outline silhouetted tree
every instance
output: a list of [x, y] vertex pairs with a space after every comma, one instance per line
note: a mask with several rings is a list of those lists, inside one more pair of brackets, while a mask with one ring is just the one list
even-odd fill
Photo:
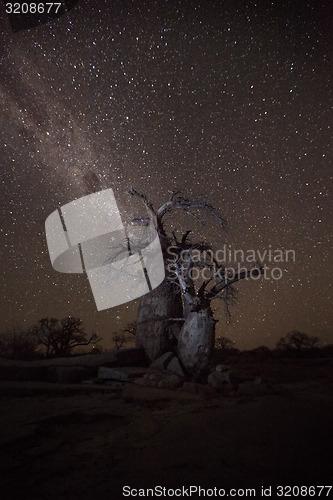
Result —
[[44, 318], [39, 321], [39, 324], [32, 328], [30, 332], [32, 336], [36, 338], [39, 345], [43, 345], [46, 350], [46, 357], [52, 357], [67, 356], [72, 354], [73, 349], [79, 346], [86, 346], [93, 343], [95, 344], [101, 340], [95, 332], [88, 338], [82, 326], [82, 322], [79, 318], [67, 317], [60, 321], [55, 318]]
[[319, 344], [321, 340], [320, 337], [316, 336], [309, 336], [308, 341], [308, 347], [312, 349], [319, 346], [316, 345]]
[[112, 335], [112, 339], [114, 343], [115, 347], [116, 350], [120, 350], [123, 346], [125, 344], [128, 342], [127, 336], [123, 333], [115, 333]]
[[225, 336], [221, 336], [216, 338], [215, 345], [218, 348], [223, 349], [223, 350], [232, 348], [234, 344], [234, 341]]
[[39, 356], [36, 350], [38, 344], [35, 338], [26, 331], [23, 331], [15, 328], [0, 335], [0, 356], [7, 359], [26, 360], [30, 360], [35, 359]]
[[310, 348], [312, 349], [320, 342], [320, 338], [316, 336], [309, 336], [308, 334], [295, 330], [290, 332], [284, 337], [280, 338], [276, 345], [277, 349], [282, 350], [295, 350], [299, 352], [304, 349]]
[[133, 322], [128, 323], [122, 331], [124, 334], [128, 333], [133, 336], [135, 337], [136, 333], [137, 325], [136, 321], [131, 321]]

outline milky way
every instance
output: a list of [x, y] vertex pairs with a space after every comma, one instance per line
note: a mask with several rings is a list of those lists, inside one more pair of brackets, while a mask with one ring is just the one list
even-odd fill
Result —
[[125, 192], [132, 186], [146, 194], [156, 207], [164, 203], [174, 189], [181, 189], [189, 196], [206, 195], [229, 222], [229, 232], [221, 232], [209, 219], [204, 229], [185, 218], [169, 219], [169, 229], [192, 229], [218, 248], [226, 244], [245, 249], [283, 248], [296, 250], [296, 262], [283, 265], [283, 279], [239, 283], [239, 304], [233, 308], [233, 324], [225, 326], [222, 308], [216, 305], [217, 333], [232, 337], [240, 347], [274, 344], [278, 338], [293, 328], [320, 335], [325, 342], [332, 342], [331, 284], [328, 278], [332, 215], [329, 191], [332, 181], [329, 158], [330, 128], [330, 48], [329, 1], [197, 2], [81, 1], [69, 13], [48, 24], [13, 34], [1, 4], [1, 71], [0, 80], [1, 112], [1, 236], [2, 299], [0, 310], [3, 331], [16, 325], [29, 325], [43, 316], [80, 316], [89, 330], [96, 330], [108, 341], [111, 333], [135, 314], [137, 303], [98, 313], [85, 278], [57, 274], [50, 265], [45, 241], [44, 220], [56, 207], [90, 192], [95, 181], [102, 188], [113, 187], [122, 207], [135, 211]]

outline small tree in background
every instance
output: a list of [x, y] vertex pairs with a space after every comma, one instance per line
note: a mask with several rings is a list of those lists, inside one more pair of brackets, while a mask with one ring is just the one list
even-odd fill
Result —
[[290, 332], [284, 337], [280, 338], [276, 345], [277, 349], [282, 350], [295, 350], [298, 352], [305, 349], [312, 349], [320, 342], [320, 338], [316, 336], [309, 336], [308, 334], [295, 330]]
[[318, 344], [319, 344], [321, 340], [320, 337], [316, 336], [310, 336], [308, 339], [308, 347], [312, 349], [318, 347], [317, 343]]
[[122, 331], [124, 334], [128, 333], [134, 337], [135, 337], [137, 328], [137, 324], [136, 321], [131, 321], [133, 322], [128, 323]]
[[38, 343], [34, 337], [30, 335], [27, 331], [22, 331], [16, 328], [4, 333], [0, 335], [0, 356], [6, 359], [23, 360], [31, 360], [35, 359], [39, 357], [37, 351], [36, 351]]
[[114, 343], [115, 349], [116, 350], [120, 350], [128, 341], [127, 337], [125, 333], [121, 332], [122, 333], [116, 333], [112, 334], [112, 339]]
[[95, 344], [101, 340], [95, 332], [88, 338], [82, 326], [82, 322], [79, 318], [67, 317], [60, 321], [55, 318], [44, 318], [39, 321], [39, 324], [32, 328], [30, 331], [31, 336], [35, 338], [38, 345], [44, 346], [46, 350], [46, 357], [51, 357], [70, 356], [75, 347], [82, 346], [86, 346], [91, 344]]
[[219, 337], [217, 337], [215, 343], [215, 347], [225, 350], [225, 349], [229, 349], [233, 348], [234, 344], [234, 341], [233, 341], [227, 337], [223, 336]]

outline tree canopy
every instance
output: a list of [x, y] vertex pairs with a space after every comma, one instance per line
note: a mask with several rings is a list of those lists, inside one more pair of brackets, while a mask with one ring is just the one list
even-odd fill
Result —
[[295, 330], [293, 330], [286, 335], [280, 338], [276, 345], [277, 349], [282, 350], [293, 350], [300, 351], [305, 349], [314, 348], [320, 342], [320, 338], [317, 336], [309, 336], [308, 334]]
[[71, 317], [66, 317], [61, 320], [52, 317], [50, 318], [44, 318], [39, 321], [38, 325], [34, 326], [30, 331], [30, 335], [36, 338], [38, 345], [43, 345], [46, 349], [46, 356], [49, 357], [55, 356], [56, 357], [71, 355], [74, 348], [81, 346], [86, 346], [90, 344], [99, 342], [101, 339], [94, 333], [88, 337], [82, 326], [82, 319]]

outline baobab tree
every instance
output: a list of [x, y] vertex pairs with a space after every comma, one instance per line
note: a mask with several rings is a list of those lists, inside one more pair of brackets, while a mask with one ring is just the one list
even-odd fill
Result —
[[[171, 267], [182, 294], [184, 309], [184, 319], [178, 339], [177, 355], [188, 372], [197, 373], [204, 372], [208, 366], [215, 343], [215, 326], [217, 322], [214, 318], [211, 304], [213, 300], [218, 299], [223, 301], [227, 319], [231, 320], [230, 305], [236, 301], [236, 292], [234, 284], [240, 280], [252, 277], [259, 277], [262, 272], [262, 268], [259, 264], [249, 270], [243, 269], [237, 270], [225, 267], [214, 258], [214, 254], [211, 248], [204, 244], [193, 244], [187, 239], [190, 232], [188, 231], [179, 242], [174, 234], [176, 252]], [[200, 270], [195, 279], [194, 269]]]
[[[188, 239], [191, 231], [187, 231], [179, 241], [174, 232], [168, 236], [165, 227], [165, 215], [175, 210], [180, 210], [193, 218], [201, 224], [205, 225], [204, 217], [207, 213], [215, 219], [221, 229], [226, 228], [226, 221], [208, 201], [203, 199], [191, 200], [179, 193], [173, 193], [169, 201], [156, 210], [145, 196], [131, 188], [130, 193], [142, 200], [155, 224], [158, 233], [160, 237], [166, 272], [166, 277], [162, 284], [154, 290], [140, 299], [136, 332], [136, 345], [144, 349], [148, 358], [152, 361], [168, 350], [175, 351], [188, 372], [199, 373], [204, 372], [208, 365], [215, 341], [215, 321], [211, 307], [211, 302], [216, 299], [222, 299], [227, 316], [230, 319], [230, 306], [235, 300], [235, 283], [243, 279], [260, 275], [263, 269], [258, 265], [249, 270], [238, 271], [227, 269], [215, 260], [212, 249], [205, 243], [193, 243]], [[203, 270], [199, 287], [193, 276], [193, 269]]]
[[[162, 354], [175, 348], [181, 327], [184, 320], [182, 291], [177, 282], [170, 278], [170, 272], [166, 265], [166, 278], [160, 285], [148, 294], [140, 298], [135, 337], [137, 346], [143, 348], [149, 360], [152, 361]], [[174, 211], [180, 211], [188, 215], [204, 226], [203, 214], [208, 213], [215, 219], [221, 228], [226, 226], [226, 222], [214, 207], [206, 200], [197, 198], [190, 200], [179, 192], [174, 192], [168, 201], [156, 210], [145, 195], [138, 192], [133, 188], [128, 192], [142, 201], [154, 223], [160, 239], [164, 262], [168, 259], [168, 250], [172, 244], [170, 235], [168, 235], [165, 226], [166, 216]]]

